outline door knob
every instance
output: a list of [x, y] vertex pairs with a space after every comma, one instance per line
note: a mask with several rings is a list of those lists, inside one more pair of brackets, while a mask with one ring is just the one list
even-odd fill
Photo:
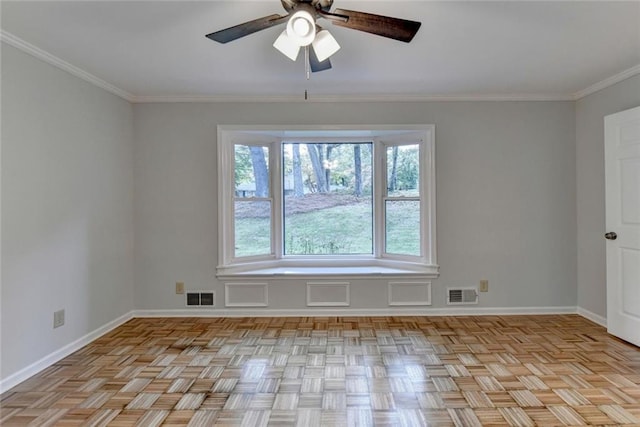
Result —
[[614, 232], [608, 232], [605, 234], [605, 238], [609, 240], [616, 240], [617, 238], [617, 234]]

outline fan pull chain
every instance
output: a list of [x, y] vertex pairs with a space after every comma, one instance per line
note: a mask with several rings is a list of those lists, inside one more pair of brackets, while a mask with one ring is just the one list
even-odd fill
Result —
[[[305, 46], [305, 67], [306, 79], [309, 80], [310, 78], [310, 72], [309, 51], [309, 46]], [[304, 96], [304, 100], [307, 101], [308, 99], [308, 92], [305, 88]]]

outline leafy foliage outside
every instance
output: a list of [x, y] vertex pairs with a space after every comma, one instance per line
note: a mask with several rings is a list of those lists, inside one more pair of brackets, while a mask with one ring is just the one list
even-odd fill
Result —
[[[283, 158], [284, 228], [284, 249], [286, 255], [373, 254], [372, 159], [372, 143], [285, 143], [281, 154]], [[269, 197], [268, 180], [268, 148], [236, 145], [235, 169], [236, 193], [235, 215], [236, 257], [270, 253], [271, 245], [270, 204], [250, 202], [252, 197]], [[419, 255], [419, 208], [396, 203], [387, 206], [387, 232], [388, 248], [395, 253]], [[417, 145], [391, 147], [387, 153], [387, 188], [390, 195], [414, 195], [417, 191], [419, 167]]]
[[[285, 229], [285, 247], [288, 254], [304, 255], [353, 254], [371, 254], [372, 250], [371, 227], [365, 224], [370, 220], [370, 201], [347, 197], [337, 200], [328, 201], [329, 197], [322, 197], [318, 195], [308, 195], [309, 200], [291, 208], [297, 213], [291, 215], [290, 226]], [[389, 252], [419, 255], [419, 229], [420, 219], [418, 205], [405, 205], [394, 203], [387, 207], [387, 247]], [[271, 229], [267, 209], [260, 212], [243, 212], [236, 220], [236, 240], [246, 243], [236, 249], [236, 256], [246, 256], [255, 254], [257, 249], [261, 249], [268, 254], [270, 249], [270, 237], [265, 231]]]

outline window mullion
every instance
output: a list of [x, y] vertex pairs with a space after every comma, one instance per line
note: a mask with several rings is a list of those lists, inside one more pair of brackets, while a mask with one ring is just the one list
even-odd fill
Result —
[[272, 154], [270, 157], [270, 169], [272, 172], [270, 176], [272, 203], [272, 231], [272, 252], [277, 260], [283, 258], [283, 214], [282, 210], [283, 200], [283, 193], [282, 189], [283, 185], [282, 164], [282, 143], [279, 141], [270, 144], [270, 150]]
[[[218, 144], [218, 156], [222, 161], [219, 166], [218, 172], [219, 188], [220, 196], [223, 201], [220, 212], [219, 219], [219, 229], [220, 233], [218, 250], [222, 255], [222, 264], [225, 265], [231, 262], [234, 256], [235, 237], [234, 204], [234, 170], [235, 160], [234, 145], [225, 140]], [[219, 142], [222, 138], [219, 132], [218, 138]]]
[[373, 177], [374, 184], [373, 188], [374, 202], [373, 212], [374, 220], [374, 258], [382, 258], [384, 254], [385, 237], [386, 233], [385, 230], [384, 199], [386, 196], [386, 190], [385, 186], [386, 178], [386, 151], [383, 144], [376, 138], [373, 143]]
[[432, 127], [425, 136], [425, 143], [423, 147], [423, 152], [421, 156], [421, 168], [425, 171], [421, 176], [421, 194], [422, 198], [421, 205], [424, 219], [421, 223], [421, 236], [423, 251], [423, 255], [425, 262], [431, 265], [437, 265], [436, 248], [436, 229], [435, 225], [436, 217], [436, 199], [435, 146], [434, 133], [435, 129]]

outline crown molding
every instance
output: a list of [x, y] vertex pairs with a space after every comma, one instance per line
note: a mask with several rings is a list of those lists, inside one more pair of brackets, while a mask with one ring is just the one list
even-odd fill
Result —
[[303, 95], [228, 96], [218, 95], [135, 95], [118, 87], [35, 46], [4, 30], [0, 29], [0, 41], [8, 44], [28, 54], [124, 99], [131, 103], [304, 103], [373, 102], [467, 102], [492, 101], [496, 102], [507, 101], [575, 101], [620, 82], [635, 75], [640, 74], [640, 64], [594, 84], [584, 89], [571, 94], [476, 94], [442, 95], [384, 94], [360, 95], [310, 95], [307, 100]]
[[267, 95], [263, 96], [226, 95], [144, 95], [142, 96], [134, 96], [132, 103], [277, 103], [304, 102], [304, 96]]
[[0, 29], [0, 41], [16, 48], [28, 54], [75, 76], [124, 99], [132, 103], [135, 98], [134, 95], [118, 87], [99, 78], [94, 75], [59, 58], [43, 50], [4, 30]]
[[273, 96], [219, 96], [215, 95], [207, 96], [135, 96], [131, 102], [136, 103], [249, 103], [277, 103], [281, 102], [292, 103], [343, 103], [350, 102], [355, 103], [368, 102], [457, 102], [464, 101], [468, 102], [489, 101], [574, 101], [574, 95], [570, 94], [516, 94], [456, 95], [404, 95], [398, 94], [344, 95], [316, 95], [310, 94], [306, 100], [303, 95]]
[[622, 72], [607, 78], [588, 87], [575, 93], [572, 100], [576, 101], [589, 95], [606, 88], [636, 75], [640, 73], [640, 64], [639, 64]]

